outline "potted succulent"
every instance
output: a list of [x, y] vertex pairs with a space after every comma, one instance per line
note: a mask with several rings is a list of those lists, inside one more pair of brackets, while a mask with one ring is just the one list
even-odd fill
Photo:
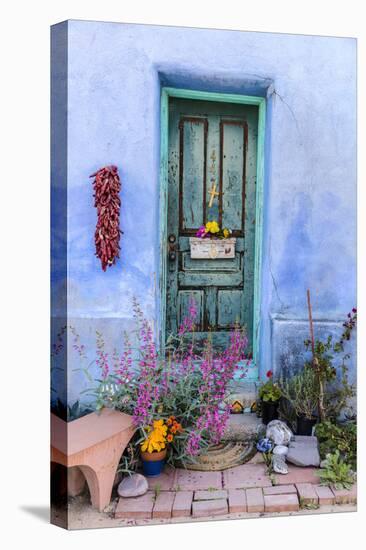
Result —
[[273, 373], [270, 369], [266, 374], [268, 380], [260, 387], [259, 392], [259, 397], [261, 401], [262, 422], [266, 425], [271, 421], [278, 418], [278, 410], [280, 399], [282, 395], [281, 388], [277, 383], [273, 381]]
[[301, 372], [285, 380], [281, 380], [281, 389], [283, 397], [288, 401], [293, 408], [296, 414], [297, 427], [296, 431], [297, 435], [312, 435], [312, 430], [318, 419], [315, 413], [317, 409], [319, 392], [316, 373], [312, 367], [307, 365]]
[[175, 417], [171, 416], [166, 422], [162, 419], [154, 421], [152, 427], [145, 428], [146, 436], [140, 444], [140, 452], [144, 474], [149, 477], [158, 476], [163, 470], [167, 453], [167, 445], [173, 442], [175, 434], [181, 432], [182, 428], [181, 424], [176, 421]]

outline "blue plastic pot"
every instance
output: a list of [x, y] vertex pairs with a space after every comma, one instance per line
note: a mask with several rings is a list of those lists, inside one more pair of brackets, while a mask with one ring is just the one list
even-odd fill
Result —
[[150, 452], [141, 452], [141, 456], [144, 475], [148, 477], [154, 477], [160, 475], [164, 469], [166, 453], [166, 449], [162, 450], [164, 451], [148, 453]]

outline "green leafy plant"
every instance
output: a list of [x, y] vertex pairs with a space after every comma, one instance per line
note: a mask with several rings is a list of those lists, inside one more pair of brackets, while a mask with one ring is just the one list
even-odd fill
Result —
[[300, 497], [300, 506], [302, 509], [309, 510], [314, 510], [319, 509], [319, 504], [313, 503], [306, 503], [306, 505]]
[[357, 456], [357, 426], [355, 422], [334, 423], [328, 421], [318, 424], [316, 427], [315, 433], [318, 438], [321, 458], [323, 459], [327, 456], [325, 455], [334, 453], [338, 450], [342, 459], [351, 466], [353, 470], [356, 470]]
[[320, 481], [322, 485], [333, 485], [337, 489], [351, 489], [355, 479], [355, 475], [350, 466], [342, 459], [338, 450], [331, 454], [327, 454], [325, 461], [324, 467], [315, 473], [320, 476]]
[[306, 364], [304, 368], [300, 373], [286, 379], [282, 378], [280, 382], [281, 390], [284, 397], [290, 404], [293, 408], [297, 416], [304, 416], [309, 419], [312, 419], [317, 408], [318, 396], [317, 378], [314, 369]]
[[312, 346], [312, 340], [309, 339], [305, 340], [304, 344], [307, 351], [312, 350], [312, 360], [305, 363], [306, 367], [313, 368], [317, 379], [318, 405], [318, 409], [321, 422], [331, 419], [336, 420], [355, 394], [355, 387], [348, 380], [348, 370], [346, 362], [350, 357], [350, 353], [345, 353], [341, 359], [341, 364], [340, 368], [341, 376], [339, 380], [337, 376], [337, 370], [334, 365], [335, 356], [345, 352], [345, 343], [351, 339], [352, 332], [355, 328], [357, 323], [357, 309], [353, 308], [347, 315], [347, 319], [343, 324], [343, 331], [339, 340], [334, 342], [331, 334], [325, 341], [315, 340]]
[[342, 358], [342, 363], [340, 367], [340, 379], [334, 379], [326, 384], [326, 389], [324, 397], [324, 407], [326, 419], [335, 422], [344, 412], [349, 406], [349, 404], [356, 394], [356, 390], [355, 385], [349, 383], [348, 374], [348, 369], [345, 360], [350, 357], [347, 355]]
[[137, 442], [140, 438], [139, 434], [135, 433], [134, 435], [121, 457], [117, 471], [119, 473], [127, 474], [131, 476], [139, 469], [140, 465], [140, 456], [138, 450], [138, 444]]
[[278, 383], [274, 382], [273, 378], [273, 374], [271, 370], [269, 370], [266, 375], [268, 379], [267, 382], [263, 383], [259, 389], [259, 398], [265, 402], [275, 402], [279, 401], [282, 395], [281, 389]]

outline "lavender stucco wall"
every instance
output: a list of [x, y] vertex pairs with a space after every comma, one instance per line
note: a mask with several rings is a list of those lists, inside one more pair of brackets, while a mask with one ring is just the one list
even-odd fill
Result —
[[[122, 331], [132, 329], [131, 298], [136, 296], [150, 319], [159, 327], [159, 197], [160, 87], [166, 85], [200, 90], [260, 95], [267, 98], [267, 117], [261, 307], [260, 369], [262, 373], [270, 367], [277, 371], [281, 366], [289, 335], [297, 334], [300, 342], [307, 336], [306, 288], [312, 289], [314, 316], [321, 333], [330, 321], [336, 333], [339, 322], [356, 301], [356, 111], [356, 43], [355, 39], [150, 26], [113, 23], [70, 21], [52, 27], [53, 41], [64, 32], [67, 51], [67, 174], [63, 181], [67, 189], [67, 233], [54, 245], [53, 255], [67, 242], [67, 297], [68, 323], [75, 327], [93, 356], [95, 329], [103, 331], [110, 350], [119, 342]], [[102, 166], [113, 163], [119, 167], [122, 183], [121, 226], [123, 230], [121, 260], [104, 274], [94, 253], [93, 237], [96, 218], [89, 175]], [[72, 402], [87, 383], [81, 374], [73, 370], [81, 362], [69, 343], [68, 399]], [[63, 317], [62, 293], [66, 273], [55, 264], [53, 274], [53, 317]], [[53, 160], [53, 187], [62, 186], [57, 179], [58, 170]]]

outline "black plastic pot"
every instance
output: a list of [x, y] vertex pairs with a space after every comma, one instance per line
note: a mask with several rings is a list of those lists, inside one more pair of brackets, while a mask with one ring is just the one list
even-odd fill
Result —
[[303, 416], [297, 416], [297, 435], [311, 436], [312, 434], [312, 430], [317, 421], [317, 417], [313, 416], [315, 417], [310, 418]]
[[265, 401], [261, 400], [262, 423], [266, 425], [271, 421], [277, 419], [278, 419], [278, 413], [279, 401]]

